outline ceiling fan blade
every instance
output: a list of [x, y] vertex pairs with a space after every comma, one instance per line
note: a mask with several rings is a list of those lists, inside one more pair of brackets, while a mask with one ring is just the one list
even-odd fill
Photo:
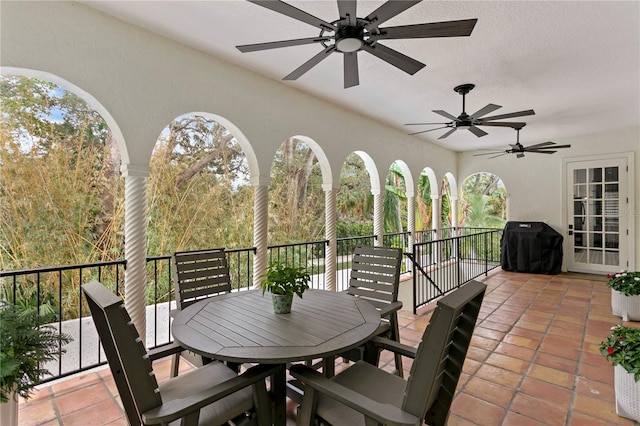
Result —
[[374, 21], [364, 27], [370, 32], [381, 24], [413, 6], [416, 4], [421, 2], [423, 0], [412, 0], [404, 1], [390, 0], [383, 4], [368, 15], [365, 19], [368, 21]]
[[[551, 145], [553, 146], [549, 146], [538, 148], [536, 149], [554, 149], [569, 148], [572, 146], [570, 145]], [[534, 146], [529, 146], [531, 147], [527, 147], [527, 149], [528, 149]]]
[[487, 135], [488, 133], [479, 128], [475, 126], [472, 126], [468, 128], [468, 130], [478, 137], [481, 137]]
[[364, 44], [363, 49], [377, 57], [411, 75], [414, 74], [426, 65], [397, 51], [377, 43], [373, 45]]
[[450, 122], [446, 123], [409, 123], [403, 124], [408, 126], [417, 125], [446, 125], [450, 126], [454, 123], [453, 122]]
[[552, 154], [558, 151], [552, 150], [554, 151], [541, 150], [531, 150], [525, 149], [524, 151], [528, 153], [537, 153], [548, 154]]
[[449, 128], [452, 126], [442, 126], [444, 127], [440, 127], [426, 130], [413, 133], [408, 134], [410, 135], [415, 135], [423, 133], [428, 132], [445, 128]]
[[481, 156], [497, 154], [507, 153], [504, 151], [494, 151], [490, 152], [483, 153], [477, 154], [472, 155], [474, 156]]
[[351, 87], [359, 85], [358, 60], [357, 56], [357, 52], [352, 52], [348, 53], [344, 53], [344, 89]]
[[457, 130], [457, 128], [455, 127], [451, 129], [451, 130], [444, 134], [440, 137], [437, 139], [443, 139], [447, 137]]
[[475, 125], [482, 126], [489, 126], [502, 127], [506, 127], [517, 128], [525, 125], [527, 123], [519, 122], [486, 122], [482, 120], [481, 120]]
[[337, 0], [340, 18], [347, 21], [348, 25], [356, 25], [357, 21], [356, 9], [357, 5], [357, 0]]
[[488, 158], [491, 159], [496, 158], [501, 156], [509, 154], [507, 153], [509, 152], [504, 152], [502, 153]]
[[501, 106], [493, 104], [489, 104], [472, 114], [471, 113], [471, 117], [474, 119], [478, 119], [485, 115], [494, 111], [500, 108], [501, 108]]
[[236, 46], [237, 49], [244, 53], [248, 52], [259, 51], [278, 48], [309, 44], [331, 40], [331, 37], [313, 37], [309, 38], [305, 38], [288, 40], [271, 42], [253, 44]]
[[534, 110], [530, 109], [531, 110], [527, 110], [511, 113], [510, 113], [483, 118], [483, 121], [489, 121], [503, 119], [519, 117], [531, 115], [535, 115], [535, 114]]
[[333, 31], [337, 28], [332, 24], [314, 16], [282, 1], [268, 0], [247, 0], [250, 2], [287, 16], [318, 28]]
[[333, 45], [324, 49], [324, 50], [317, 54], [298, 68], [288, 75], [283, 78], [283, 80], [296, 80], [313, 67], [319, 63], [335, 51], [335, 47]]
[[470, 35], [478, 19], [469, 19], [467, 20], [450, 21], [442, 22], [417, 24], [391, 27], [379, 28], [380, 33], [371, 35], [372, 40], [385, 39], [400, 39], [423, 38], [451, 37], [466, 36]]
[[530, 149], [534, 149], [543, 147], [548, 148], [555, 148], [554, 144], [556, 143], [548, 141], [550, 142], [545, 142], [532, 145], [526, 147], [524, 148], [528, 150]]
[[431, 111], [440, 115], [450, 119], [454, 121], [458, 121], [458, 118], [445, 111], [441, 110], [433, 110]]

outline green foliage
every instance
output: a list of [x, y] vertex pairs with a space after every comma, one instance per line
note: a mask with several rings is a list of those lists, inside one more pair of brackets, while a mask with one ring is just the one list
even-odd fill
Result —
[[631, 272], [627, 271], [608, 275], [607, 286], [622, 293], [626, 296], [640, 295], [640, 271]]
[[61, 347], [72, 340], [70, 336], [59, 332], [52, 325], [44, 325], [54, 320], [52, 316], [39, 314], [34, 308], [25, 310], [13, 305], [5, 305], [0, 308], [0, 402], [6, 402], [10, 393], [14, 390], [22, 397], [26, 399], [44, 375], [51, 374], [43, 366], [46, 362], [55, 360], [66, 350]]
[[461, 227], [502, 228], [506, 222], [506, 189], [503, 183], [498, 176], [491, 173], [480, 172], [470, 176], [463, 182], [460, 200], [459, 219], [459, 223]]
[[369, 221], [364, 223], [359, 222], [347, 221], [338, 221], [336, 225], [337, 229], [337, 238], [342, 238], [358, 236], [373, 235], [373, 223]]
[[304, 267], [289, 267], [280, 262], [274, 262], [268, 266], [267, 270], [260, 283], [263, 295], [267, 291], [275, 294], [292, 296], [295, 294], [302, 298], [303, 293], [309, 288], [310, 276]]
[[640, 328], [634, 328], [622, 326], [616, 326], [612, 328], [612, 332], [600, 345], [600, 351], [603, 356], [615, 366], [620, 365], [628, 372], [633, 375], [636, 382], [640, 381]]

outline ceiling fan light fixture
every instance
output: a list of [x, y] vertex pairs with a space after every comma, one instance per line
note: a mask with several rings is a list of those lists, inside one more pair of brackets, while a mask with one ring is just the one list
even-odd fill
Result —
[[338, 51], [345, 53], [350, 53], [355, 52], [361, 49], [364, 44], [362, 40], [358, 38], [347, 37], [337, 40], [335, 44]]
[[459, 125], [458, 124], [457, 128], [463, 130], [467, 130], [471, 128], [471, 125], [463, 124]]

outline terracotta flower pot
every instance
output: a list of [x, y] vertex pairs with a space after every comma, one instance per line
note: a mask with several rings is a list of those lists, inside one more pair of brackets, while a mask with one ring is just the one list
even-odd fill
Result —
[[291, 312], [291, 308], [293, 299], [293, 295], [284, 295], [272, 294], [272, 297], [274, 313], [279, 314], [287, 314]]

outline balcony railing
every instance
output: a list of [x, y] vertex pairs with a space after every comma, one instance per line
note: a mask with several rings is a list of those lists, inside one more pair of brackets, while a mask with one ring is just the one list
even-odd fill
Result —
[[[96, 279], [111, 289], [116, 294], [124, 295], [124, 275], [126, 261], [116, 261], [12, 271], [0, 271], [0, 300], [56, 314], [57, 321], [54, 325], [59, 331], [73, 336], [75, 340], [66, 346], [66, 352], [60, 360], [45, 366], [51, 373], [46, 382], [93, 368], [106, 363], [80, 287], [84, 283]], [[499, 264], [499, 234], [495, 231], [476, 230], [471, 235], [435, 240], [436, 230], [415, 232], [413, 253], [415, 259], [422, 263], [422, 267], [431, 270], [439, 268], [446, 270], [438, 280], [443, 279], [442, 288], [447, 291], [460, 284], [463, 278], [474, 277]], [[175, 301], [170, 256], [147, 257], [147, 328], [146, 341], [149, 348], [171, 343], [169, 311], [175, 308]], [[289, 244], [269, 246], [267, 256], [269, 262], [280, 261], [288, 265], [305, 267], [312, 276], [312, 288], [325, 289], [325, 265], [327, 240]], [[226, 249], [234, 291], [247, 290], [253, 286], [253, 262], [256, 248]], [[336, 291], [342, 291], [347, 289], [351, 268], [351, 254], [356, 245], [374, 245], [377, 237], [373, 235], [337, 239]], [[439, 292], [428, 288], [425, 279], [408, 261], [404, 268], [407, 273], [413, 271], [414, 287], [414, 309], [438, 296]], [[405, 253], [409, 250], [409, 232], [383, 235], [383, 244], [402, 248]], [[455, 279], [450, 278], [449, 266], [456, 258], [460, 260]], [[456, 230], [439, 230], [439, 235]], [[471, 232], [457, 230], [461, 234]]]

